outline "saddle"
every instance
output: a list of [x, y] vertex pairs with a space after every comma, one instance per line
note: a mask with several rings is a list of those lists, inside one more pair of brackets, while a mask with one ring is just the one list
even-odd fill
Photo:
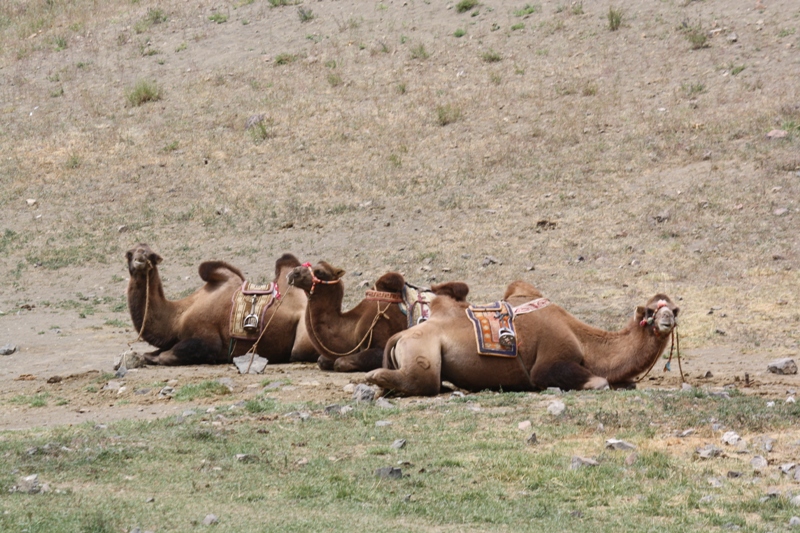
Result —
[[499, 301], [484, 306], [470, 305], [466, 310], [467, 316], [473, 324], [476, 338], [477, 350], [480, 355], [503, 357], [516, 357], [518, 345], [514, 323], [515, 316], [536, 311], [550, 305], [550, 301], [545, 298], [538, 298], [513, 308], [507, 301]]
[[230, 322], [230, 335], [232, 339], [237, 339], [254, 341], [258, 339], [265, 325], [264, 317], [267, 310], [275, 301], [280, 300], [281, 296], [275, 283], [270, 283], [266, 285], [256, 285], [246, 281], [234, 294], [232, 298], [232, 308]]
[[402, 311], [407, 317], [409, 328], [430, 318], [430, 304], [436, 295], [429, 289], [418, 287], [406, 282], [403, 289], [402, 298], [403, 302], [399, 304]]

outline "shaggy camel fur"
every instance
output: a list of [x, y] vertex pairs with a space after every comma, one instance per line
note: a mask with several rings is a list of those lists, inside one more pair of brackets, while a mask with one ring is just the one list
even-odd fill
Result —
[[[148, 363], [164, 365], [211, 364], [231, 363], [231, 357], [245, 353], [252, 343], [239, 341], [233, 354], [229, 355], [230, 343], [230, 320], [233, 294], [243, 285], [244, 277], [240, 270], [222, 261], [203, 262], [199, 267], [199, 275], [207, 284], [183, 299], [173, 301], [166, 299], [157, 266], [163, 259], [146, 244], [139, 244], [126, 253], [130, 278], [127, 291], [128, 304], [134, 327], [144, 340], [159, 349], [144, 356]], [[272, 363], [287, 362], [290, 357], [305, 360], [316, 360], [316, 355], [301, 320], [305, 312], [306, 298], [302, 291], [287, 291], [286, 273], [300, 263], [293, 255], [286, 254], [276, 261], [276, 281], [284, 301], [279, 308], [275, 302], [267, 312], [264, 320], [272, 320], [267, 331], [257, 347], [257, 353]]]
[[[582, 323], [562, 308], [552, 304], [529, 313], [517, 315], [514, 320], [519, 354], [514, 359], [478, 355], [473, 327], [465, 312], [469, 304], [438, 296], [432, 303], [431, 318], [426, 322], [395, 335], [388, 341], [384, 356], [384, 368], [372, 371], [366, 377], [367, 381], [385, 389], [408, 395], [434, 395], [440, 392], [443, 379], [467, 390], [502, 389], [508, 391], [542, 390], [552, 386], [566, 390], [597, 389], [632, 386], [635, 376], [647, 371], [664, 350], [674, 327], [679, 308], [665, 295], [657, 294], [643, 306], [638, 306], [625, 328], [615, 332], [607, 332]], [[517, 281], [508, 286], [504, 299], [515, 307], [542, 297], [538, 290], [527, 282]]]
[[407, 327], [407, 318], [399, 306], [405, 281], [401, 274], [393, 272], [382, 275], [375, 284], [375, 290], [386, 294], [367, 297], [349, 311], [341, 312], [345, 286], [340, 279], [346, 272], [323, 261], [313, 267], [307, 264], [293, 269], [289, 276], [289, 283], [308, 293], [308, 304], [305, 316], [305, 324], [310, 338], [319, 354], [318, 364], [321, 369], [341, 372], [366, 371], [381, 367], [385, 343], [391, 336]]

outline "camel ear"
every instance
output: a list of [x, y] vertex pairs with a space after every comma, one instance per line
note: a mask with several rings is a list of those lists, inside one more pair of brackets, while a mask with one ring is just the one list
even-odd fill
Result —
[[150, 262], [156, 265], [160, 264], [163, 260], [163, 258], [159, 255], [153, 251], [148, 258]]
[[635, 312], [635, 319], [637, 322], [641, 322], [645, 317], [646, 313], [646, 308], [643, 306], [637, 306]]
[[334, 279], [340, 279], [344, 276], [346, 272], [344, 269], [334, 268], [332, 274], [333, 272]]
[[132, 259], [133, 255], [133, 254], [132, 250], [130, 250], [125, 253], [126, 258], [127, 262], [130, 263]]
[[676, 306], [672, 309], [673, 315], [677, 319], [680, 308]]

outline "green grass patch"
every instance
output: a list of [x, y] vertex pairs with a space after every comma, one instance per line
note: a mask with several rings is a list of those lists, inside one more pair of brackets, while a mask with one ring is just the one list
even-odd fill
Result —
[[196, 384], [189, 384], [182, 387], [175, 394], [174, 399], [178, 401], [191, 401], [197, 399], [228, 395], [232, 392], [227, 386], [215, 381], [204, 381]]
[[610, 31], [617, 31], [621, 26], [623, 18], [623, 13], [621, 9], [610, 6], [607, 13], [607, 17], [608, 27]]
[[522, 17], [530, 15], [537, 11], [537, 7], [531, 4], [527, 4], [522, 8], [514, 11], [514, 16], [518, 17]]
[[463, 13], [471, 10], [479, 4], [478, 0], [460, 0], [455, 7], [457, 13]]
[[148, 80], [140, 80], [131, 88], [126, 91], [126, 97], [130, 105], [135, 107], [150, 102], [159, 101], [162, 97], [162, 92], [159, 86], [156, 82]]

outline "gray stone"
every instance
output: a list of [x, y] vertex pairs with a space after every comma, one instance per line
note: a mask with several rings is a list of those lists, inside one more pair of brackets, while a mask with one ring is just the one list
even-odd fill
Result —
[[606, 448], [610, 449], [621, 450], [632, 450], [636, 449], [636, 446], [630, 443], [625, 441], [611, 438], [613, 439], [607, 439], [605, 444]]
[[798, 496], [795, 496], [790, 499], [790, 503], [791, 505], [796, 507], [800, 507], [800, 495], [796, 495]]
[[127, 367], [123, 366], [120, 366], [118, 370], [117, 370], [115, 374], [115, 378], [120, 379], [124, 378], [127, 375], [128, 371]]
[[382, 397], [379, 397], [375, 402], [375, 406], [385, 409], [392, 409], [396, 408], [396, 406], [386, 399]]
[[599, 464], [596, 460], [589, 458], [578, 456], [572, 456], [571, 460], [570, 469], [575, 470], [583, 467], [598, 466]]
[[769, 372], [777, 374], [797, 374], [797, 366], [794, 360], [790, 358], [783, 358], [770, 362], [767, 367]]
[[404, 448], [406, 444], [406, 439], [397, 439], [391, 444], [391, 448], [394, 449], [399, 449], [397, 450]]
[[375, 426], [378, 427], [386, 427], [391, 425], [392, 423], [391, 421], [385, 420], [378, 420], [380, 421], [376, 421]]
[[371, 387], [365, 384], [358, 384], [353, 392], [353, 399], [359, 402], [370, 402], [375, 399], [376, 391]]
[[257, 459], [255, 455], [242, 453], [240, 454], [236, 454], [235, 457], [238, 462], [249, 463], [255, 462]]
[[284, 385], [284, 382], [278, 381], [273, 381], [275, 382], [271, 382], [264, 387], [263, 391], [271, 390], [279, 388]]
[[780, 465], [779, 468], [782, 473], [786, 475], [791, 475], [792, 471], [796, 468], [796, 463], [786, 463]]
[[14, 488], [16, 492], [20, 492], [30, 494], [34, 494], [40, 492], [41, 488], [38, 478], [38, 474], [34, 474], [21, 478], [15, 488]]
[[740, 442], [741, 438], [736, 432], [732, 431], [727, 431], [729, 432], [724, 433], [721, 439], [724, 444], [730, 445], [734, 445]]
[[168, 386], [164, 386], [159, 392], [158, 396], [161, 398], [171, 397], [175, 395], [175, 391], [174, 387]]
[[766, 468], [767, 468], [768, 464], [767, 460], [762, 456], [755, 456], [750, 462], [751, 465], [756, 472], [760, 472]]
[[565, 404], [559, 400], [554, 400], [548, 404], [547, 411], [550, 415], [554, 416], [558, 416], [562, 414], [566, 408]]
[[219, 520], [217, 516], [213, 514], [209, 514], [203, 519], [202, 524], [205, 525], [212, 525], [216, 524], [220, 521]]
[[106, 383], [102, 388], [102, 390], [117, 391], [118, 391], [122, 388], [124, 384], [120, 381], [112, 380]]
[[1, 347], [0, 348], [0, 355], [7, 356], [5, 355], [10, 355], [16, 352], [17, 348], [15, 345], [11, 344], [7, 344]]
[[722, 480], [718, 478], [712, 477], [713, 478], [708, 478], [708, 481], [711, 486], [715, 488], [720, 488], [724, 485]]
[[227, 377], [222, 377], [224, 378], [217, 378], [216, 382], [228, 388], [230, 392], [233, 392], [235, 387], [235, 383], [234, 382], [231, 378]]
[[530, 445], [534, 445], [538, 444], [538, 441], [536, 433], [531, 433], [525, 440], [526, 444]]
[[146, 366], [146, 361], [142, 355], [132, 350], [128, 350], [115, 357], [113, 369], [116, 371], [123, 366], [128, 369], [140, 368]]
[[240, 374], [250, 373], [249, 374], [262, 374], [266, 368], [268, 363], [267, 359], [257, 354], [245, 354], [245, 355], [234, 357], [233, 361]]
[[375, 470], [375, 475], [378, 477], [392, 479], [399, 479], [403, 477], [402, 470], [396, 467], [383, 467]]
[[719, 456], [722, 452], [722, 450], [713, 445], [709, 444], [696, 450], [697, 455], [702, 459], [708, 459], [713, 458]]
[[340, 415], [341, 413], [342, 406], [337, 404], [331, 404], [333, 405], [329, 405], [324, 408], [325, 413], [329, 415]]

